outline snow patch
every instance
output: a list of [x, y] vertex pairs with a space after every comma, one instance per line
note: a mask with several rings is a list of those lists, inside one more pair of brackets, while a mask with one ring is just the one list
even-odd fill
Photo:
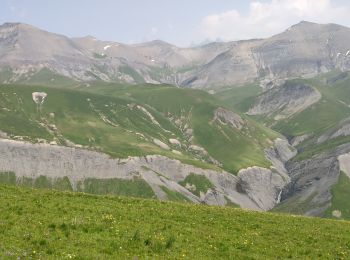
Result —
[[112, 46], [110, 45], [106, 45], [106, 47], [105, 45], [103, 49], [106, 50]]

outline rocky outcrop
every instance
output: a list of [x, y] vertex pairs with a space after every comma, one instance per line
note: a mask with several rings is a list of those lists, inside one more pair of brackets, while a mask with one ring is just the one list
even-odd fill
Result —
[[347, 154], [343, 154], [339, 156], [338, 157], [339, 167], [341, 171], [343, 171], [350, 179], [350, 153], [345, 153]]
[[242, 128], [245, 124], [244, 120], [237, 114], [229, 110], [219, 107], [214, 112], [214, 121], [217, 120], [221, 123], [223, 124], [227, 124], [236, 129], [241, 130]]
[[321, 96], [320, 92], [308, 85], [300, 83], [291, 82], [287, 82], [281, 86], [273, 88], [265, 92], [257, 98], [255, 103], [252, 108], [250, 108], [247, 114], [252, 115], [263, 115], [273, 116], [275, 120], [285, 118], [302, 111], [320, 100]]
[[277, 138], [274, 142], [274, 149], [276, 153], [276, 154], [281, 161], [285, 163], [295, 156], [297, 154], [297, 150], [290, 145], [289, 144], [287, 140], [279, 138]]
[[350, 120], [348, 119], [346, 119], [337, 126], [337, 127], [330, 130], [323, 134], [317, 139], [317, 143], [319, 144], [332, 139], [343, 136], [349, 136], [350, 134]]
[[283, 174], [285, 179], [289, 178], [287, 174], [287, 171], [285, 167], [285, 163], [295, 156], [297, 154], [297, 150], [290, 145], [289, 144], [287, 140], [279, 138], [277, 138], [274, 142], [274, 146], [270, 148], [265, 151], [266, 152], [266, 156], [272, 163], [274, 168], [281, 174]]
[[170, 150], [170, 147], [166, 144], [158, 139], [154, 138], [153, 140], [154, 144], [155, 144], [161, 148], [166, 150]]
[[330, 151], [321, 154], [306, 160], [293, 162], [293, 161], [288, 162], [286, 166], [289, 175], [291, 179], [291, 183], [282, 195], [282, 200], [290, 201], [292, 200], [294, 205], [303, 205], [300, 213], [316, 216], [322, 216], [324, 212], [331, 204], [331, 200], [332, 196], [331, 191], [331, 187], [338, 181], [340, 168], [341, 167], [346, 173], [348, 165], [348, 155], [344, 155], [350, 152], [350, 144], [344, 144]]
[[240, 170], [238, 174], [239, 181], [238, 184], [238, 190], [245, 193], [261, 208], [265, 210], [269, 210], [279, 204], [281, 199], [281, 195], [283, 191], [290, 183], [290, 178], [285, 167], [285, 163], [296, 155], [297, 151], [289, 145], [288, 141], [280, 138], [277, 138], [274, 142], [274, 146], [266, 150], [266, 156], [271, 162], [273, 166], [269, 169], [255, 166]]
[[293, 137], [290, 141], [290, 144], [294, 147], [298, 146], [300, 144], [311, 137], [313, 135], [309, 134], [306, 134], [302, 135]]
[[325, 80], [325, 83], [328, 85], [332, 85], [336, 83], [344, 81], [348, 77], [349, 73], [346, 71], [347, 72], [342, 72], [334, 76], [330, 77]]
[[[46, 144], [32, 144], [14, 140], [0, 139], [0, 172], [14, 172], [17, 177], [23, 177], [36, 178], [40, 176], [45, 176], [52, 179], [59, 178], [68, 177], [74, 189], [76, 189], [77, 183], [88, 178], [107, 179], [123, 179], [130, 180], [134, 178], [142, 178], [149, 184], [159, 199], [166, 199], [166, 195], [160, 187], [164, 186], [171, 190], [181, 193], [191, 201], [195, 203], [201, 202], [218, 205], [226, 204], [225, 198], [242, 207], [258, 210], [263, 210], [266, 208], [261, 208], [248, 196], [237, 191], [238, 178], [230, 173], [203, 169], [190, 165], [184, 164], [177, 160], [170, 159], [166, 157], [157, 155], [150, 155], [142, 157], [131, 157], [124, 159], [114, 159], [105, 154], [77, 148], [72, 148]], [[190, 189], [187, 189], [178, 183], [183, 180], [190, 174], [204, 175], [213, 185], [212, 194], [208, 194], [202, 199], [193, 194]]]
[[289, 180], [284, 178], [282, 175], [269, 169], [254, 166], [246, 169], [240, 170], [238, 174], [239, 179], [238, 188], [240, 191], [245, 193], [261, 208], [265, 210], [269, 210], [279, 203], [281, 193], [284, 187], [288, 184]]

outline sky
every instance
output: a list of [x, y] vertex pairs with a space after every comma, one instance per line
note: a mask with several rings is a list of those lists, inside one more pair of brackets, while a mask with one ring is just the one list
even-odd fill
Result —
[[350, 27], [350, 1], [346, 0], [256, 0], [252, 1], [246, 0], [49, 0], [0, 0], [0, 24], [7, 22], [24, 22], [48, 31], [66, 35], [70, 37], [81, 37], [90, 35], [102, 40], [108, 40], [126, 43], [136, 43], [159, 39], [183, 47], [199, 44], [211, 41], [225, 41], [267, 37], [281, 32], [291, 26], [303, 20], [321, 23], [336, 23]]

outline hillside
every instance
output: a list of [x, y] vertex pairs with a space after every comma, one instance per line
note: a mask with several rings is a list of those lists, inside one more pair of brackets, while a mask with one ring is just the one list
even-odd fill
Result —
[[[216, 96], [229, 106], [246, 114], [268, 127], [280, 133], [288, 138], [290, 144], [294, 146], [298, 153], [295, 157], [285, 163], [286, 170], [291, 178], [291, 182], [288, 188], [282, 192], [282, 202], [274, 210], [286, 211], [292, 213], [343, 218], [347, 218], [347, 205], [342, 198], [349, 187], [348, 181], [349, 177], [348, 171], [344, 167], [348, 164], [348, 160], [339, 161], [341, 157], [346, 156], [350, 152], [349, 141], [349, 120], [350, 116], [349, 101], [349, 92], [350, 80], [348, 72], [334, 70], [329, 73], [322, 74], [316, 77], [305, 79], [299, 78], [282, 81], [266, 90], [259, 88], [257, 83], [238, 88], [230, 88], [217, 93]], [[347, 174], [340, 175], [342, 168]], [[339, 188], [343, 187], [341, 192], [336, 192]], [[339, 216], [338, 211], [345, 212]]]
[[231, 208], [200, 206], [185, 204], [126, 198], [93, 196], [75, 193], [29, 189], [0, 186], [2, 220], [0, 224], [0, 252], [1, 258], [43, 258], [47, 259], [64, 258], [72, 259], [91, 258], [153, 258], [186, 259], [234, 258], [265, 259], [308, 258], [347, 259], [350, 255], [349, 244], [350, 226], [348, 222], [265, 213], [260, 213]]
[[[137, 197], [157, 198], [161, 200], [178, 200], [215, 205], [235, 204], [245, 208], [264, 210], [270, 209], [277, 203], [279, 191], [288, 183], [288, 176], [269, 167], [276, 163], [266, 156], [266, 151], [278, 144], [283, 149], [283, 153], [290, 153], [290, 147], [285, 140], [279, 139], [280, 135], [243, 115], [225, 107], [223, 103], [212, 95], [200, 90], [182, 89], [167, 85], [132, 85], [95, 83], [89, 87], [80, 86], [73, 89], [19, 85], [0, 85], [0, 182], [32, 187], [57, 188], [99, 194], [127, 195]], [[39, 92], [47, 95], [42, 105], [35, 104], [32, 95]], [[265, 187], [256, 189], [260, 182], [264, 182]], [[277, 154], [273, 156], [278, 161], [281, 155]]]
[[[264, 166], [270, 164], [265, 158], [263, 149], [271, 145], [271, 141], [278, 135], [272, 131], [248, 119], [241, 118], [238, 114], [231, 112], [233, 116], [237, 115], [238, 126], [227, 124], [223, 118], [215, 118], [215, 112], [219, 108], [223, 109], [221, 102], [205, 92], [187, 89], [181, 89], [165, 85], [142, 85], [138, 86], [118, 85], [96, 85], [78, 90], [55, 89], [46, 87], [3, 85], [0, 89], [0, 102], [2, 109], [0, 113], [0, 130], [19, 140], [27, 140], [35, 143], [42, 139], [51, 142], [63, 145], [73, 144], [90, 149], [95, 149], [119, 158], [152, 154], [158, 154], [163, 155], [206, 167], [201, 161], [218, 165], [231, 172], [236, 173], [239, 169], [254, 165]], [[39, 112], [32, 98], [32, 92], [41, 91], [49, 94]], [[230, 151], [229, 147], [238, 147]]]

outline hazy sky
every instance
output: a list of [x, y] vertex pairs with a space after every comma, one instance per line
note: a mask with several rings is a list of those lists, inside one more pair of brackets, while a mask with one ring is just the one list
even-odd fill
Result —
[[265, 37], [277, 33], [302, 20], [326, 23], [332, 22], [350, 26], [350, 0], [257, 0], [253, 1], [245, 0], [0, 0], [0, 23], [9, 22], [25, 22], [49, 31], [76, 37], [91, 35], [103, 40], [110, 40], [128, 43], [132, 43], [160, 39], [181, 46], [186, 46], [193, 43], [197, 44], [207, 40], [233, 40]]

